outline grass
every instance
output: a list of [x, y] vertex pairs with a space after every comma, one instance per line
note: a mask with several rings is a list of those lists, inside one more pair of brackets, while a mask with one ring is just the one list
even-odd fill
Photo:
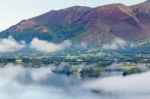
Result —
[[136, 65], [137, 64], [124, 64], [123, 66], [117, 67], [112, 68], [112, 70], [117, 71], [127, 71], [132, 69], [137, 68]]

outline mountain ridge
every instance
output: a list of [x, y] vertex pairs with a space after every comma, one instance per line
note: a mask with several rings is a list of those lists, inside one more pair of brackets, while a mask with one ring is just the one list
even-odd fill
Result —
[[105, 5], [93, 8], [89, 7], [79, 6], [75, 6], [59, 10], [52, 10], [48, 12], [38, 16], [25, 20], [24, 20], [19, 23], [0, 33], [0, 38], [8, 37], [10, 35], [14, 37], [15, 39], [20, 40], [22, 39], [28, 42], [29, 42], [35, 37], [39, 38], [40, 39], [46, 40], [54, 42], [61, 42], [66, 39], [69, 39], [73, 41], [80, 42], [87, 42], [100, 44], [103, 43], [109, 43], [114, 39], [117, 37], [127, 41], [136, 41], [140, 40], [149, 39], [150, 37], [150, 12], [149, 14], [150, 9], [149, 5], [150, 5], [149, 1], [148, 1], [132, 6], [127, 6], [123, 4], [118, 3], [114, 4]]

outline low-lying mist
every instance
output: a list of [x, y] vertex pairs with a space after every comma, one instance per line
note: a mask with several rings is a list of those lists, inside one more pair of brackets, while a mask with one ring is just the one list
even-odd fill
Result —
[[107, 50], [116, 50], [120, 49], [133, 48], [140, 46], [138, 43], [133, 42], [129, 42], [120, 38], [117, 37], [115, 38], [114, 39], [111, 43], [107, 43], [102, 45], [102, 49]]
[[7, 64], [4, 68], [0, 68], [0, 97], [3, 99], [42, 99], [40, 98], [47, 99], [51, 99], [49, 98], [56, 99], [149, 99], [150, 97], [150, 89], [149, 85], [150, 81], [150, 72], [123, 77], [124, 76], [112, 76], [110, 77], [93, 79], [85, 80], [80, 79], [73, 76], [59, 75], [52, 72], [52, 66], [48, 66], [39, 68], [25, 68], [25, 66], [9, 64]]
[[72, 44], [70, 40], [66, 40], [63, 42], [59, 44], [57, 44], [50, 42], [37, 39], [39, 38], [34, 38], [31, 42], [30, 46], [32, 47], [30, 48], [36, 49], [36, 50], [49, 53], [54, 52], [60, 51], [70, 46], [72, 45], [70, 44]]
[[25, 47], [25, 42], [24, 41], [20, 42], [17, 42], [13, 37], [9, 36], [8, 38], [2, 39], [0, 41], [0, 52], [11, 52], [19, 50]]
[[[33, 38], [31, 42], [28, 44], [24, 41], [19, 41], [21, 42], [16, 41], [12, 36], [7, 37], [9, 38], [0, 39], [0, 53], [16, 52], [22, 49], [29, 48], [29, 49], [38, 51], [46, 53], [55, 53], [66, 49], [67, 48], [72, 47], [73, 44], [72, 44], [71, 40], [65, 40], [59, 43], [49, 42], [45, 40], [41, 40], [37, 38]], [[139, 45], [134, 43], [130, 43], [120, 38], [118, 38], [116, 37], [111, 43], [107, 44], [107, 43], [102, 45], [101, 49], [108, 50], [113, 50], [129, 48], [132, 47], [130, 48], [136, 47], [141, 45]], [[77, 43], [78, 47], [83, 48], [81, 49], [87, 48], [88, 45], [87, 42], [80, 42], [82, 43], [78, 44]]]
[[[51, 66], [44, 67], [38, 68], [24, 68], [24, 67], [20, 65], [16, 65], [8, 64], [3, 68], [0, 68], [0, 97], [3, 99], [45, 99], [87, 99], [91, 99], [96, 96], [95, 95], [88, 91], [83, 91], [82, 87], [80, 86], [81, 84], [81, 80], [71, 77], [64, 75], [59, 75], [52, 73], [51, 68]], [[82, 92], [84, 92], [84, 96], [83, 94]]]
[[109, 44], [104, 44], [102, 47], [102, 49], [106, 49], [109, 50], [107, 49], [111, 50], [109, 49], [115, 50], [121, 48], [123, 48], [128, 45], [126, 41], [120, 38], [117, 38], [117, 37]]
[[98, 91], [104, 98], [103, 99], [133, 99], [150, 99], [150, 85], [149, 87], [150, 81], [150, 72], [145, 72], [147, 73], [138, 74], [124, 77], [122, 76], [116, 76], [104, 78], [98, 79], [94, 81], [89, 82], [83, 85], [87, 88]]
[[18, 42], [11, 36], [7, 37], [9, 38], [0, 39], [0, 53], [14, 52], [22, 49], [26, 47], [39, 51], [47, 53], [52, 53], [57, 52], [63, 50], [68, 47], [72, 45], [71, 41], [69, 40], [64, 40], [62, 43], [56, 44], [52, 42], [49, 42], [45, 40], [41, 40], [37, 38], [33, 38], [31, 42], [29, 43], [31, 44], [26, 44], [26, 42], [24, 41]]

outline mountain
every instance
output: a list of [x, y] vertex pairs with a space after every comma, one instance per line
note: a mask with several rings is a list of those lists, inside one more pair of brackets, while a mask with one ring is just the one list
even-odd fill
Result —
[[85, 42], [101, 44], [104, 43], [109, 43], [116, 38], [119, 38], [128, 41], [136, 41], [148, 39], [150, 38], [150, 1], [148, 0], [148, 1], [135, 5], [131, 6], [127, 6], [122, 4], [113, 4], [101, 6], [94, 8], [87, 7], [81, 6], [74, 6], [69, 8], [58, 10], [53, 10], [39, 16], [34, 17], [30, 19], [24, 20], [19, 23], [0, 33], [0, 37], [3, 38], [8, 37], [9, 35], [13, 36], [16, 40], [25, 40], [26, 42], [30, 42], [34, 37], [38, 37], [39, 39], [46, 40], [54, 42], [61, 42], [64, 40], [69, 39], [73, 41], [74, 42]]

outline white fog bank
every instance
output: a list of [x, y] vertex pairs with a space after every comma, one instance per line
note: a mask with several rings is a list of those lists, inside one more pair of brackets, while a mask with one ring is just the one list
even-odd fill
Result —
[[34, 38], [31, 42], [30, 46], [31, 44], [31, 48], [36, 49], [36, 50], [44, 52], [49, 53], [55, 52], [63, 50], [68, 47], [72, 45], [71, 41], [70, 40], [66, 40], [63, 42], [59, 44], [57, 44], [50, 42], [38, 39], [39, 38]]
[[150, 72], [148, 72], [144, 73], [130, 76], [122, 77], [124, 76], [116, 76], [100, 79], [95, 80], [85, 84], [84, 86], [88, 88], [89, 89], [96, 90], [100, 92], [102, 93], [100, 94], [106, 94], [104, 95], [105, 96], [101, 95], [107, 99], [150, 99], [150, 85], [149, 87], [150, 81]]
[[110, 49], [115, 50], [119, 48], [125, 48], [123, 47], [127, 46], [127, 42], [124, 40], [120, 38], [116, 37], [110, 44], [105, 44], [101, 47], [103, 48], [101, 49], [112, 50]]
[[72, 44], [73, 43], [69, 40], [64, 40], [62, 43], [56, 44], [52, 42], [44, 41], [46, 40], [41, 40], [37, 38], [33, 38], [30, 44], [28, 46], [25, 41], [20, 41], [20, 42], [15, 40], [12, 36], [7, 37], [9, 38], [0, 39], [0, 53], [2, 53], [15, 52], [20, 50], [29, 46], [29, 48], [39, 51], [47, 53], [52, 53], [64, 50], [66, 48], [70, 47]]
[[19, 65], [8, 64], [4, 67], [6, 68], [0, 68], [0, 98], [3, 99], [91, 99], [96, 96], [87, 91], [84, 91], [84, 95], [83, 96], [82, 91], [80, 86], [80, 82], [77, 81], [77, 80], [67, 76], [63, 75], [59, 75], [52, 73], [51, 68], [51, 66], [44, 67], [38, 68], [24, 68], [23, 66]]
[[18, 42], [13, 38], [10, 36], [9, 37], [4, 39], [0, 39], [0, 52], [11, 52], [19, 50], [25, 47], [25, 42], [21, 41], [23, 42]]
[[[123, 77], [124, 76], [115, 76], [104, 78], [99, 78], [96, 80], [92, 79], [90, 80], [85, 80], [77, 79], [71, 76], [62, 75], [54, 74], [52, 71], [52, 66], [43, 67], [39, 68], [25, 68], [21, 65], [17, 65], [7, 64], [4, 68], [0, 68], [0, 97], [3, 99], [51, 99], [102, 99], [150, 99], [150, 85], [149, 87], [150, 81], [150, 72]], [[99, 93], [95, 93], [90, 90], [96, 90], [94, 91]]]

